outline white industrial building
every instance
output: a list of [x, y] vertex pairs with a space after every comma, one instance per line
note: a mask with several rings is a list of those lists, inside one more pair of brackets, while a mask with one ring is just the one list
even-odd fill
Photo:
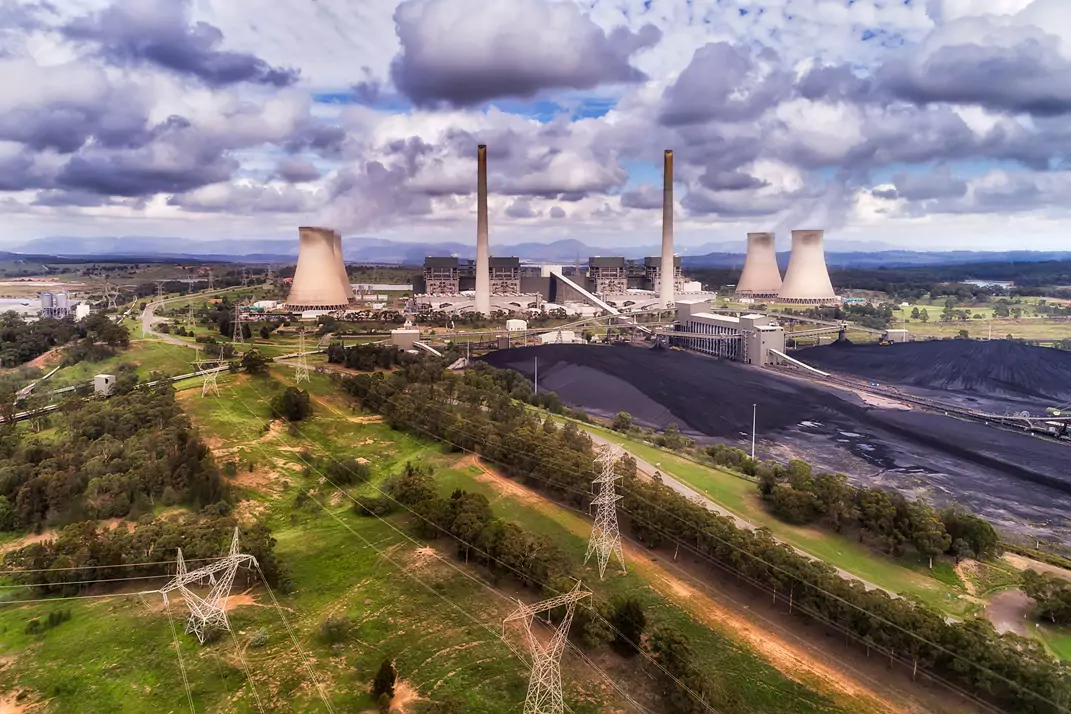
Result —
[[725, 359], [763, 366], [777, 363], [780, 359], [777, 354], [771, 354], [771, 350], [783, 354], [785, 349], [785, 331], [777, 322], [768, 316], [759, 314], [744, 315], [739, 317], [705, 312], [710, 304], [704, 300], [678, 300], [676, 304], [677, 314], [676, 331], [668, 334], [671, 344], [689, 350]]

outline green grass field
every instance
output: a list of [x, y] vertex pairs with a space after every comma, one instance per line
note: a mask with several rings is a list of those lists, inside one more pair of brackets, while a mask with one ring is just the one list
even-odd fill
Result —
[[[182, 392], [178, 397], [221, 460], [240, 463], [233, 487], [247, 499], [237, 507], [241, 517], [262, 519], [270, 526], [293, 587], [277, 594], [280, 604], [337, 711], [370, 711], [374, 706], [366, 690], [384, 658], [394, 658], [405, 690], [416, 692], [404, 711], [500, 712], [518, 707], [524, 698], [528, 669], [499, 637], [502, 618], [517, 605], [512, 597], [537, 598], [507, 578], [497, 581], [498, 595], [480, 583], [491, 574], [453, 559], [446, 542], [434, 542], [446, 563], [410, 536], [403, 515], [384, 520], [354, 515], [348, 499], [305, 468], [309, 457], [362, 458], [372, 468], [373, 482], [348, 491], [371, 493], [408, 459], [435, 465], [443, 494], [457, 487], [486, 494], [498, 514], [555, 539], [601, 598], [629, 592], [643, 598], [651, 619], [680, 626], [717, 683], [715, 702], [723, 712], [866, 712], [868, 704], [783, 675], [728, 630], [711, 629], [651, 586], [640, 563], [628, 576], [611, 576], [601, 584], [580, 566], [591, 522], [556, 506], [537, 507], [526, 498], [500, 493], [476, 467], [462, 464], [439, 444], [392, 431], [375, 417], [355, 410], [325, 375], [313, 375], [314, 417], [294, 433], [271, 427], [266, 401], [293, 380], [291, 369], [276, 365], [269, 376], [221, 375], [221, 398], [201, 398], [199, 389]], [[159, 595], [117, 597], [0, 606], [0, 703], [5, 691], [28, 690], [27, 704], [48, 699], [50, 712], [183, 711], [188, 706], [167, 615]], [[238, 604], [229, 612], [234, 636], [203, 646], [181, 632], [185, 618], [180, 598], [171, 602], [196, 711], [258, 711], [254, 687], [266, 711], [322, 711], [316, 688], [268, 595], [242, 574], [234, 590]], [[563, 663], [566, 699], [575, 713], [624, 710], [626, 702], [606, 684], [606, 673], [635, 698], [658, 710], [657, 686], [632, 663], [603, 650], [595, 659], [600, 672], [568, 652]], [[39, 636], [25, 633], [27, 622], [69, 606], [72, 618]], [[334, 646], [321, 637], [321, 624], [330, 616], [349, 618], [348, 636]], [[145, 367], [161, 368], [173, 346], [133, 347]], [[507, 638], [519, 652], [525, 647], [519, 631]], [[252, 646], [253, 634], [265, 629], [267, 644]], [[302, 489], [312, 497], [300, 507], [294, 501]], [[152, 588], [150, 583], [133, 582], [131, 590]]]

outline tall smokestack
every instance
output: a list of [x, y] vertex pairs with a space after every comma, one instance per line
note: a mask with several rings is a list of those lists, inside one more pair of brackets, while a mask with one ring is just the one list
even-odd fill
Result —
[[674, 281], [675, 275], [673, 233], [673, 215], [674, 211], [673, 196], [673, 150], [665, 150], [664, 156], [663, 226], [662, 231], [662, 252], [660, 273], [661, 277], [660, 290], [660, 306], [668, 309], [674, 302]]
[[480, 144], [478, 148], [478, 191], [477, 245], [475, 295], [475, 310], [485, 315], [489, 315], [491, 311], [490, 304], [490, 281], [487, 193], [487, 170], [486, 145]]

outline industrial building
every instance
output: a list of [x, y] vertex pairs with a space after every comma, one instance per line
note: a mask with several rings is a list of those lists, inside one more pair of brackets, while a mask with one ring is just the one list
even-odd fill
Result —
[[785, 350], [785, 329], [769, 316], [758, 314], [737, 316], [708, 313], [709, 303], [705, 300], [680, 300], [675, 303], [677, 317], [673, 332], [668, 333], [670, 345], [724, 359], [762, 366], [778, 363]]
[[792, 235], [792, 249], [789, 263], [781, 288], [778, 293], [778, 302], [795, 304], [814, 305], [826, 304], [836, 300], [836, 295], [830, 280], [825, 260], [823, 243], [824, 231], [818, 230], [793, 230]]
[[[452, 312], [476, 311], [486, 314], [493, 310], [537, 309], [542, 302], [565, 303], [587, 303], [602, 309], [642, 309], [671, 306], [675, 295], [685, 292], [699, 293], [701, 284], [684, 282], [680, 258], [673, 255], [673, 151], [664, 151], [664, 194], [662, 244], [662, 255], [636, 261], [614, 256], [588, 258], [586, 266], [522, 265], [517, 257], [491, 257], [490, 252], [487, 207], [487, 163], [486, 146], [481, 144], [477, 150], [477, 256], [475, 261], [451, 257], [426, 257], [421, 277], [414, 286], [418, 304]], [[662, 265], [673, 265], [672, 280], [662, 284]]]
[[356, 304], [357, 300], [349, 280], [343, 259], [340, 234], [332, 229], [313, 227], [300, 227], [298, 260], [289, 295], [284, 307], [294, 312], [344, 310]]

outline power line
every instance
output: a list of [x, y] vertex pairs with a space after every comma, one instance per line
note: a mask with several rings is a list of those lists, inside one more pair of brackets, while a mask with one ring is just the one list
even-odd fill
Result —
[[[695, 698], [702, 705], [715, 714], [719, 713], [701, 697], [640, 648], [638, 643], [634, 643], [593, 609], [592, 614], [604, 624], [631, 644], [646, 658]], [[603, 677], [628, 701], [641, 711], [645, 711], [643, 707], [637, 703], [604, 671], [593, 662], [574, 645], [569, 643], [570, 648], [575, 651], [597, 672]], [[506, 599], [511, 600], [508, 596], [476, 576], [462, 570], [455, 564], [435, 553], [439, 560], [466, 577]], [[359, 503], [354, 497], [332, 481], [320, 470], [297, 453], [296, 457], [344, 496], [357, 503]], [[459, 542], [521, 576], [530, 579], [528, 575], [522, 573], [512, 566], [496, 558], [485, 551], [459, 538]], [[429, 520], [375, 485], [371, 484], [379, 493], [441, 531], [446, 532], [442, 527]], [[417, 541], [398, 529], [394, 525], [375, 514], [370, 514], [415, 544], [420, 545]], [[251, 414], [255, 414], [245, 401], [234, 396]], [[535, 581], [545, 589], [554, 593], [554, 587]], [[342, 465], [334, 456], [329, 454], [329, 458]], [[263, 398], [254, 387], [253, 392]], [[295, 427], [300, 435], [300, 427]], [[341, 523], [346, 524], [334, 516]]]
[[[972, 666], [1010, 685], [1014, 688], [1029, 692], [1033, 696], [1065, 712], [1070, 710], [1045, 697], [1029, 690], [987, 667], [978, 664], [889, 620], [820, 587], [804, 580], [799, 576], [769, 562], [731, 542], [719, 537], [708, 530], [704, 534], [737, 551], [765, 565], [770, 569], [779, 571], [804, 586], [809, 587], [900, 631], [964, 663]], [[715, 560], [705, 553], [680, 540], [672, 534], [662, 531], [663, 537], [694, 552], [700, 557], [723, 569], [725, 565]], [[984, 703], [974, 695], [964, 691], [931, 671], [927, 670], [929, 676], [955, 691], [979, 703]], [[696, 524], [690, 523], [677, 514], [647, 499], [636, 497], [646, 504], [674, 518], [690, 528]], [[461, 446], [435, 434], [413, 423], [412, 426], [434, 438], [466, 451], [471, 451]], [[424, 407], [450, 415], [461, 423], [473, 424], [455, 413], [425, 403]], [[881, 649], [865, 642], [855, 633], [842, 626], [836, 625], [846, 636], [876, 649]], [[629, 516], [649, 527], [661, 529], [640, 517], [626, 510]], [[529, 451], [517, 449], [517, 453], [539, 458], [547, 458]], [[561, 484], [548, 482], [552, 487], [579, 493], [576, 489], [570, 489]], [[528, 476], [544, 481], [533, 472], [528, 472]], [[383, 398], [387, 402], [400, 406], [390, 398]], [[571, 465], [557, 462], [559, 466], [571, 467]], [[473, 438], [471, 434], [460, 432], [464, 435]], [[552, 459], [548, 458], [552, 465], [556, 462]], [[571, 472], [583, 476], [578, 471]], [[477, 390], [484, 393], [489, 393], [484, 390]], [[733, 571], [740, 575], [740, 571]]]

